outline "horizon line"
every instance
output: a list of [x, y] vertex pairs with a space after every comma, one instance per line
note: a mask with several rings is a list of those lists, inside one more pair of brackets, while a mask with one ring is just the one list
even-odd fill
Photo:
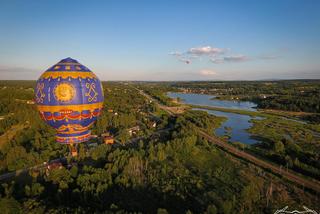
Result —
[[[250, 82], [251, 81], [293, 81], [297, 80], [304, 81], [316, 81], [320, 80], [320, 78], [290, 78], [286, 79], [260, 79], [250, 80], [246, 79], [232, 80], [224, 80], [220, 79], [214, 80], [99, 80], [102, 82], [219, 82], [246, 81]], [[3, 79], [5, 80], [0, 80], [1, 81], [37, 81], [37, 79], [29, 80], [25, 80], [21, 79], [17, 80], [7, 79]]]

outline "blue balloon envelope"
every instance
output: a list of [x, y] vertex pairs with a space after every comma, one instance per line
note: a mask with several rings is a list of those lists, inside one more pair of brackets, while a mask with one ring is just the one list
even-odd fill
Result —
[[93, 72], [86, 67], [82, 65], [77, 61], [71, 58], [66, 58], [51, 67], [43, 73], [37, 81], [35, 92], [35, 100], [42, 119], [48, 124], [57, 130], [57, 134], [56, 136], [57, 142], [64, 144], [71, 144], [84, 142], [88, 140], [91, 134], [89, 129], [101, 113], [104, 99], [102, 84]]

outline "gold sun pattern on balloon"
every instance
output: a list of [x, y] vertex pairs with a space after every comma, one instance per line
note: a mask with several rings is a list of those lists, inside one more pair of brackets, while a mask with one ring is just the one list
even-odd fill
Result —
[[76, 91], [73, 85], [69, 83], [59, 83], [54, 89], [54, 95], [56, 100], [64, 102], [68, 102], [72, 100], [74, 98]]

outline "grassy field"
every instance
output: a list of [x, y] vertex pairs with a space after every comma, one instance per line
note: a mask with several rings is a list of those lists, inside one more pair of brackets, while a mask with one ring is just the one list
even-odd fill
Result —
[[251, 111], [236, 109], [225, 108], [219, 107], [208, 106], [198, 105], [188, 105], [192, 108], [197, 108], [211, 110], [224, 112], [240, 114], [246, 115], [254, 117], [271, 117], [271, 115], [258, 111]]
[[0, 137], [0, 149], [15, 136], [18, 131], [20, 131], [28, 126], [27, 124], [16, 124], [18, 125], [14, 125], [2, 135]]

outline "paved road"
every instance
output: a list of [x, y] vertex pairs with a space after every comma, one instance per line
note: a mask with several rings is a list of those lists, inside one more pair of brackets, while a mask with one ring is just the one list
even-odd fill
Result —
[[31, 170], [37, 170], [45, 168], [50, 164], [60, 162], [66, 161], [66, 159], [67, 158], [64, 157], [60, 158], [52, 160], [49, 162], [37, 165], [27, 168], [18, 170], [0, 175], [0, 182], [3, 182], [13, 178], [20, 175], [21, 174], [27, 173]]
[[[279, 165], [272, 164], [263, 160], [260, 159], [250, 154], [240, 150], [227, 143], [224, 142], [218, 138], [217, 138], [206, 133], [199, 128], [199, 134], [210, 142], [215, 144], [224, 150], [240, 158], [256, 165], [264, 169], [272, 171], [274, 173], [282, 176], [288, 180], [292, 181], [301, 186], [306, 188], [311, 189], [319, 193], [320, 193], [320, 182], [304, 178], [289, 170], [289, 171], [282, 170]], [[136, 88], [140, 93], [142, 95], [156, 103], [159, 107], [160, 108], [164, 110], [170, 115], [174, 115], [174, 113], [167, 107], [158, 103], [157, 100], [156, 100], [152, 98], [141, 90], [140, 90]]]
[[137, 90], [138, 90], [140, 94], [147, 98], [149, 100], [157, 104], [159, 108], [165, 111], [171, 116], [175, 115], [174, 114], [174, 112], [172, 112], [170, 108], [166, 106], [161, 104], [156, 100], [149, 95], [144, 92], [144, 91], [139, 89], [135, 87], [132, 87]]

